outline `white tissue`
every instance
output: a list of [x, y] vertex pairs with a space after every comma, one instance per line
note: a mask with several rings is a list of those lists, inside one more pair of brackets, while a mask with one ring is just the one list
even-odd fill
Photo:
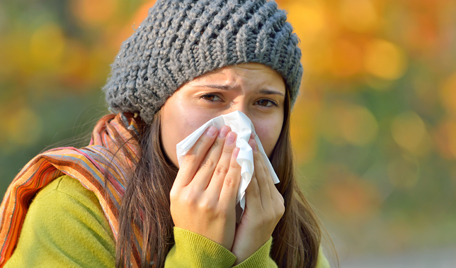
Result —
[[255, 140], [258, 145], [259, 151], [263, 157], [273, 181], [276, 184], [280, 182], [264, 150], [260, 141], [256, 135], [253, 124], [245, 114], [239, 111], [234, 111], [234, 112], [211, 119], [183, 140], [176, 145], [178, 162], [181, 164], [182, 159], [193, 146], [208, 127], [213, 126], [220, 130], [221, 127], [225, 125], [229, 126], [233, 132], [237, 134], [236, 146], [240, 149], [237, 159], [238, 164], [241, 166], [241, 180], [238, 192], [238, 197], [237, 201], [244, 212], [245, 205], [245, 192], [251, 180], [254, 170], [254, 161], [252, 148], [248, 143], [252, 132], [255, 133]]

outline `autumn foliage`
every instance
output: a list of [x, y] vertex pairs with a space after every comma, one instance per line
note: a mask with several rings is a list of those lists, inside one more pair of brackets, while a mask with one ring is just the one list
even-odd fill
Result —
[[[292, 121], [292, 138], [302, 184], [341, 251], [349, 247], [351, 254], [363, 254], [369, 251], [389, 252], [440, 246], [456, 246], [456, 194], [456, 1], [447, 0], [277, 0], [279, 6], [287, 10], [289, 19], [299, 37], [304, 73], [300, 96], [293, 110]], [[22, 166], [44, 147], [70, 137], [89, 132], [97, 117], [107, 112], [101, 90], [120, 45], [139, 25], [154, 1], [86, 0], [6, 2], [0, 2], [0, 184], [2, 192]]]

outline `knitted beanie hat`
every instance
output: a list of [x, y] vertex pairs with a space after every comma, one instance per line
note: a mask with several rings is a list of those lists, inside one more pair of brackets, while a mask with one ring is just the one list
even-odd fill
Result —
[[260, 63], [268, 66], [279, 73], [283, 77], [290, 95], [291, 104], [293, 105], [298, 94], [303, 70], [300, 61], [301, 55], [296, 34], [292, 33], [292, 25], [286, 21], [286, 13], [278, 8], [276, 2], [261, 0], [157, 0], [156, 4], [150, 9], [147, 17], [133, 34], [122, 45], [120, 51], [111, 67], [111, 73], [104, 88], [106, 100], [112, 112], [137, 112], [146, 123], [150, 123], [154, 115], [166, 101], [182, 84], [210, 71], [226, 66], [244, 63]]

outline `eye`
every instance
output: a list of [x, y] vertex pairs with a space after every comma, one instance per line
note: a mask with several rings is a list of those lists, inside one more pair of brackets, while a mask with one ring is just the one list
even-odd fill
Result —
[[274, 101], [267, 99], [261, 99], [256, 102], [257, 105], [264, 107], [268, 107], [279, 106]]
[[201, 96], [200, 97], [200, 98], [210, 102], [215, 102], [222, 101], [222, 100], [218, 95], [214, 94], [206, 94]]

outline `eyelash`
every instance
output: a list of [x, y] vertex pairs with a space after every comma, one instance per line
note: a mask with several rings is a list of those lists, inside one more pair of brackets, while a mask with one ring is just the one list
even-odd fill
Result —
[[[216, 94], [205, 94], [200, 97], [200, 99], [203, 99], [210, 102], [217, 102], [212, 99], [215, 97], [221, 99], [217, 101], [223, 100], [222, 99], [222, 98]], [[256, 102], [257, 103], [261, 101], [266, 101], [272, 105], [273, 106], [277, 106], [279, 105], [275, 102], [269, 99], [261, 99]], [[270, 106], [261, 105], [259, 106], [266, 107], [272, 107]]]
[[[271, 103], [272, 106], [276, 106], [277, 107], [278, 106], [277, 103], [271, 100], [267, 99], [262, 99], [256, 102], [265, 101], [266, 101], [270, 103]], [[272, 107], [270, 106], [261, 106], [264, 107]]]
[[221, 97], [216, 94], [205, 94], [200, 97], [200, 98], [205, 100], [207, 101], [214, 102], [214, 100], [210, 100], [212, 99], [210, 98], [217, 97], [221, 100]]

